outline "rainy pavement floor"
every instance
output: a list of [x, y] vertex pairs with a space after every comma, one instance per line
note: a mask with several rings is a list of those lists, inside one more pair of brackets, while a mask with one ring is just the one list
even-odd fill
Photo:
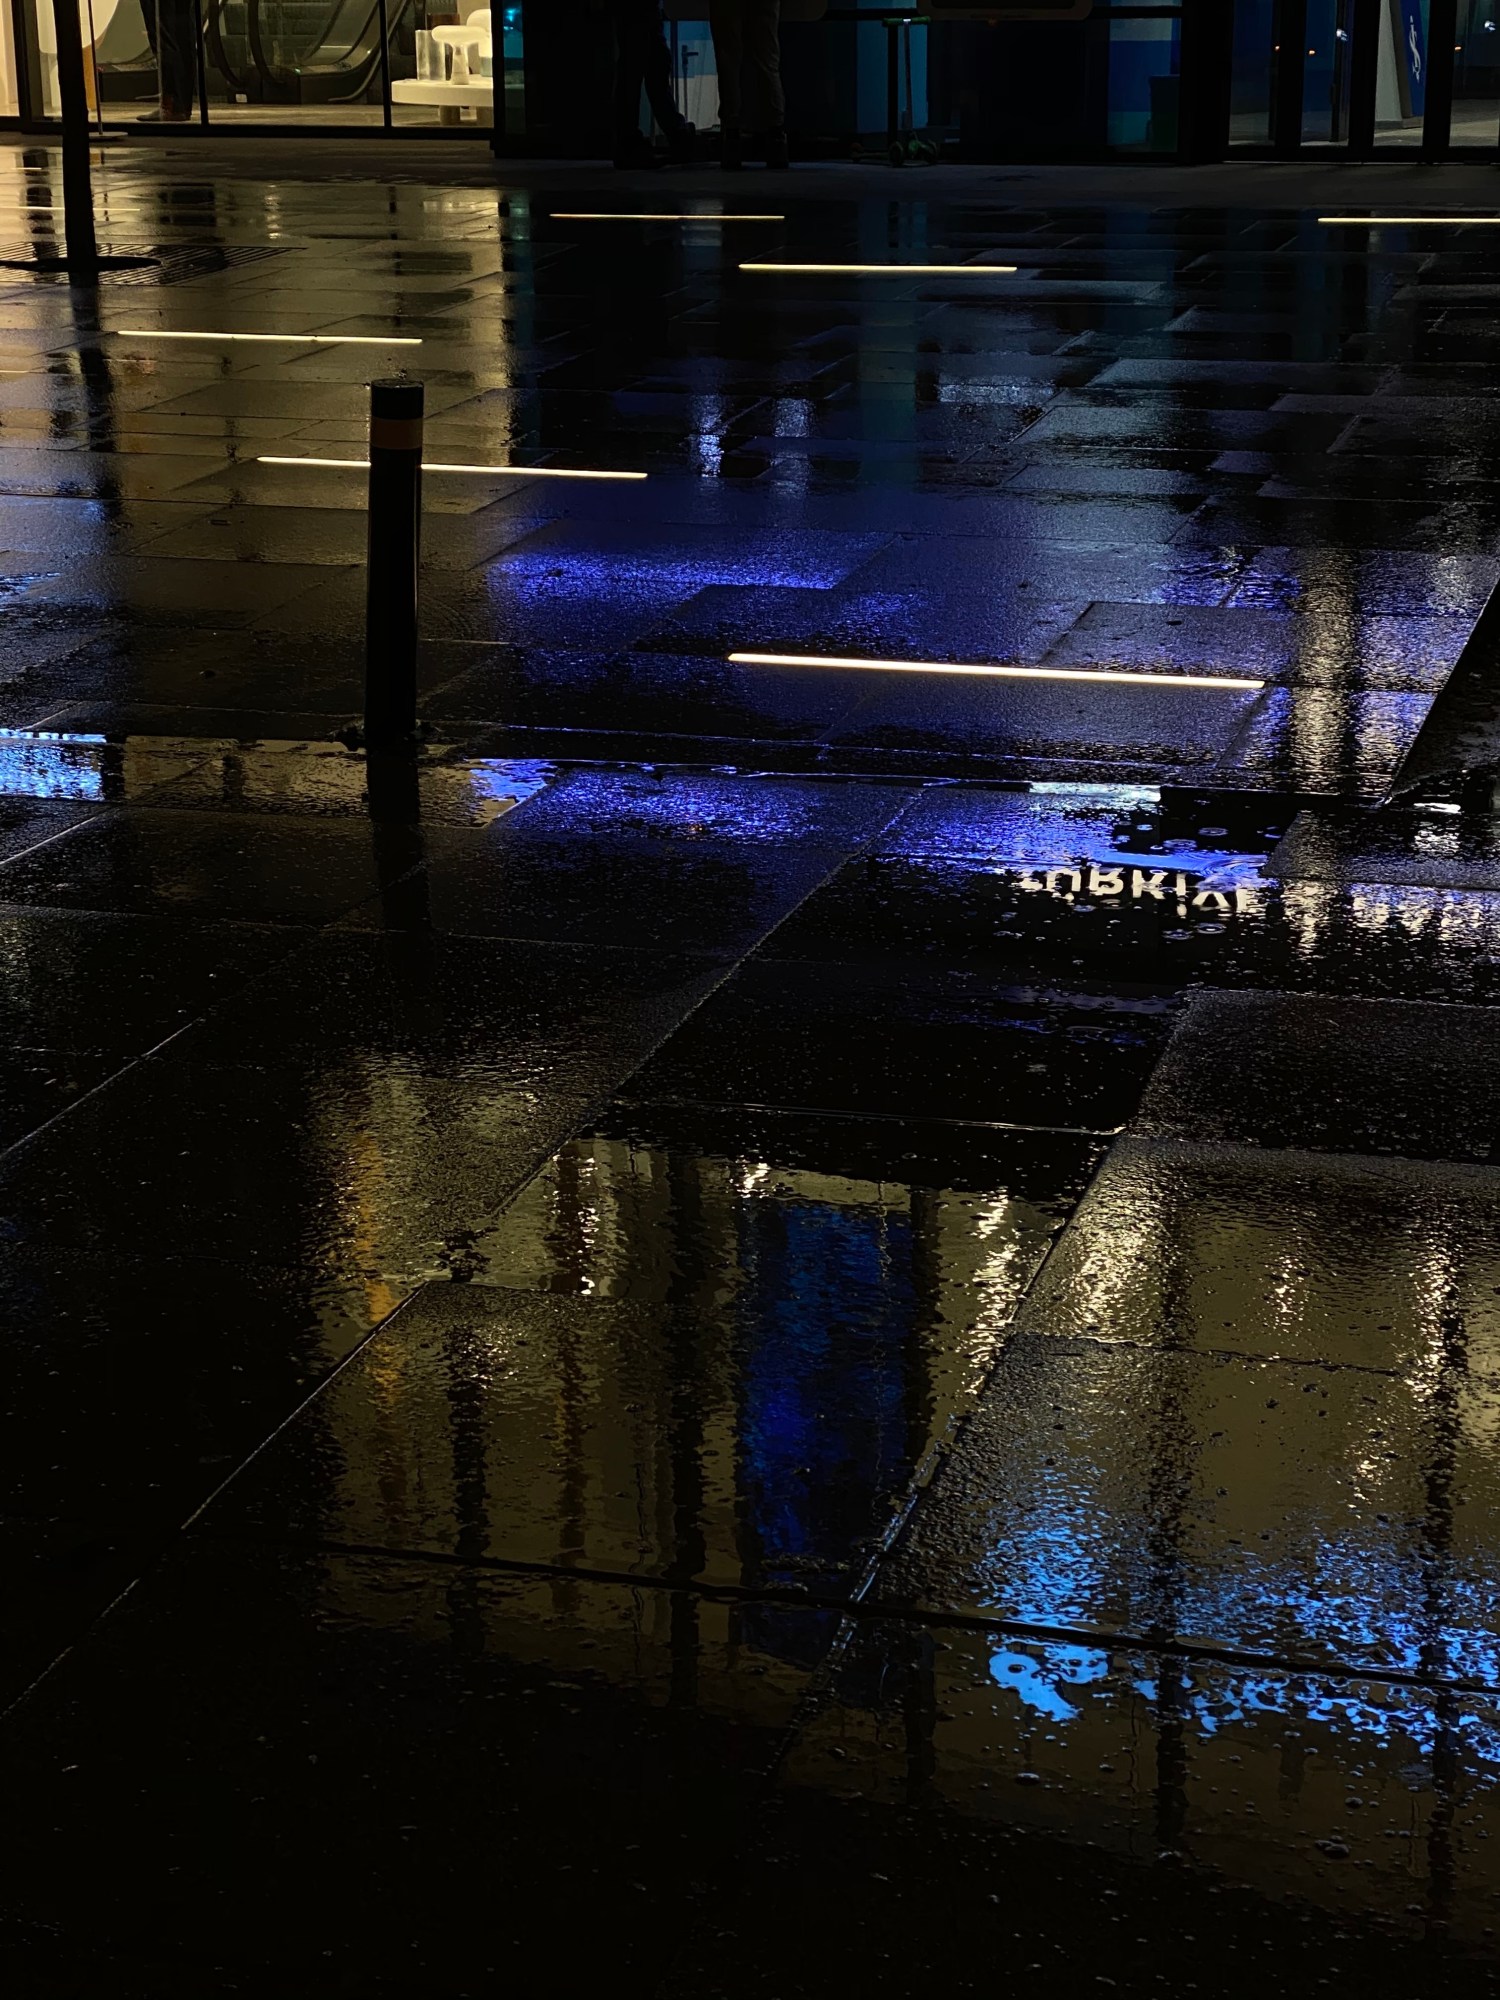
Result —
[[[1471, 791], [1381, 801], [1473, 630], [1500, 572], [1500, 231], [1325, 228], [1315, 216], [1351, 177], [1114, 180], [1001, 172], [657, 178], [497, 168], [479, 151], [172, 147], [110, 151], [97, 190], [108, 245], [163, 260], [89, 292], [0, 273], [0, 1278], [3, 1288], [0, 1973], [17, 1996], [566, 1996], [770, 2000], [837, 1994], [1438, 1995], [1500, 1991], [1500, 821]], [[644, 483], [429, 474], [418, 753], [388, 769], [345, 744], [361, 704], [362, 472], [266, 461], [361, 457], [368, 376], [404, 362], [428, 384], [428, 457], [450, 464], [647, 473]], [[0, 153], [0, 236], [16, 258], [56, 243], [56, 156]], [[1126, 675], [1108, 682], [732, 663], [737, 652]], [[1016, 271], [918, 278], [740, 271], [740, 261], [1013, 264]], [[1400, 200], [1482, 199], [1489, 180], [1409, 170]], [[374, 346], [150, 338], [171, 333], [360, 335]], [[574, 221], [553, 211], [646, 206], [708, 219]]]

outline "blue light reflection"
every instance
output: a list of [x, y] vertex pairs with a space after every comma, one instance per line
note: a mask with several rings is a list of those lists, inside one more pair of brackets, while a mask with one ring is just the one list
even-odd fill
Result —
[[1054, 1725], [1084, 1720], [1091, 1706], [1133, 1696], [1146, 1701], [1158, 1722], [1184, 1724], [1206, 1739], [1228, 1728], [1269, 1720], [1279, 1724], [1325, 1724], [1343, 1737], [1391, 1747], [1404, 1757], [1430, 1758], [1440, 1750], [1490, 1772], [1500, 1767], [1500, 1720], [1480, 1699], [1440, 1689], [1266, 1668], [1260, 1670], [1175, 1661], [1169, 1675], [1148, 1656], [1068, 1643], [1021, 1643], [998, 1646], [989, 1658], [989, 1674], [996, 1687], [1013, 1696], [1024, 1713]]
[[101, 755], [107, 742], [103, 735], [70, 735], [0, 730], [0, 794], [48, 799], [102, 800], [104, 788]]

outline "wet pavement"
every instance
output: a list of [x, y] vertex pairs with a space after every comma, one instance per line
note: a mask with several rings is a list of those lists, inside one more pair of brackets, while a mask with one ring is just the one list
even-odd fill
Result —
[[[9, 1329], [0, 1502], [4, 1978], [25, 1996], [615, 1994], [773, 2000], [837, 1992], [1500, 1994], [1500, 1058], [1500, 816], [1489, 780], [1456, 782], [1425, 735], [1421, 783], [1387, 797], [1436, 702], [1483, 740], [1500, 557], [1493, 230], [1320, 228], [1358, 178], [970, 173], [656, 178], [650, 202], [687, 222], [565, 221], [553, 209], [640, 207], [647, 185], [421, 147], [342, 156], [187, 145], [114, 151], [98, 166], [103, 234], [162, 263], [90, 293], [10, 271], [0, 275], [0, 1273]], [[427, 475], [418, 748], [367, 762], [350, 730], [362, 707], [363, 492], [362, 455], [368, 377], [404, 363], [428, 383], [428, 458], [494, 469]], [[0, 237], [16, 257], [56, 239], [54, 156], [0, 153]], [[978, 262], [957, 278], [742, 272], [743, 261]], [[645, 472], [630, 484], [524, 473]]]

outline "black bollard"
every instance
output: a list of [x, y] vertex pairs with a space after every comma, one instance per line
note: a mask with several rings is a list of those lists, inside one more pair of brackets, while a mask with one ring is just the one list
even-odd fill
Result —
[[57, 79], [62, 127], [62, 169], [66, 262], [69, 274], [86, 280], [98, 272], [99, 262], [95, 231], [89, 147], [91, 140], [80, 23], [76, 0], [53, 0], [57, 59]]
[[416, 732], [418, 577], [420, 549], [424, 389], [420, 382], [399, 378], [372, 382], [369, 451], [365, 738], [368, 748], [378, 751], [413, 742]]

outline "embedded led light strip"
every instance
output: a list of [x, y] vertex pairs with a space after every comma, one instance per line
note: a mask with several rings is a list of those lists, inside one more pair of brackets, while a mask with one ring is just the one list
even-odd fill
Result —
[[758, 214], [744, 213], [704, 214], [685, 212], [551, 212], [550, 220], [575, 220], [714, 223], [743, 221], [750, 222], [783, 222], [788, 218], [783, 214]]
[[918, 264], [742, 262], [739, 267], [742, 271], [762, 273], [903, 276], [949, 275], [1013, 275], [1018, 267], [993, 264]]
[[1316, 219], [1321, 225], [1338, 226], [1411, 226], [1435, 224], [1474, 225], [1500, 225], [1500, 215], [1431, 214], [1423, 216], [1320, 216]]
[[[636, 471], [580, 470], [551, 467], [530, 467], [506, 465], [480, 465], [423, 461], [421, 467], [424, 472], [536, 478], [607, 481], [644, 481], [649, 475]], [[341, 459], [261, 454], [255, 462], [287, 467], [318, 467], [328, 469], [369, 470], [369, 459]]]
[[112, 338], [192, 340], [289, 344], [353, 344], [385, 347], [423, 344], [421, 337], [397, 336], [352, 336], [250, 332], [185, 331], [154, 329], [109, 329]]
[[910, 662], [747, 651], [730, 653], [730, 663], [768, 666], [813, 667], [961, 676], [1140, 684], [1178, 688], [1212, 688], [1258, 692], [1264, 685], [1262, 680], [1220, 676], [1152, 674], [1113, 670], [1069, 669], [1036, 666]]

